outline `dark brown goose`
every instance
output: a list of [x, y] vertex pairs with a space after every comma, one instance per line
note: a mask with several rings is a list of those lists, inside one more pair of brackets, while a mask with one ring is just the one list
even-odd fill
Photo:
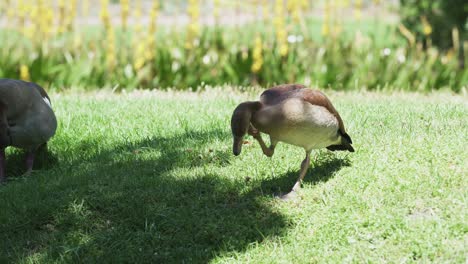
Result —
[[57, 123], [55, 115], [51, 107], [50, 99], [44, 89], [37, 84], [18, 80], [6, 79], [0, 79], [0, 182], [6, 181], [5, 166], [5, 148], [10, 146], [25, 149], [27, 152], [26, 162], [27, 174], [32, 170], [35, 153], [39, 147], [45, 144], [55, 133], [57, 127]]
[[[248, 133], [258, 141], [265, 155], [271, 158], [278, 142], [283, 142], [304, 148], [306, 156], [302, 162], [299, 176], [291, 192], [283, 196], [284, 199], [291, 198], [300, 187], [303, 179], [309, 167], [311, 150], [315, 149], [326, 148], [333, 151], [342, 150], [354, 152], [350, 136], [346, 133], [342, 119], [328, 98], [320, 91], [310, 89], [302, 85], [289, 84], [274, 87], [263, 92], [259, 101], [250, 101], [242, 103], [234, 110], [231, 121], [231, 127], [234, 141], [233, 146], [233, 152], [236, 156], [240, 154], [243, 142], [243, 137]], [[269, 134], [271, 145], [267, 147], [259, 132]]]

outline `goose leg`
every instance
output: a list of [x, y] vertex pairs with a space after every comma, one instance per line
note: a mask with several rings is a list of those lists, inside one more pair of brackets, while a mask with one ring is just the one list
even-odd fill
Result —
[[276, 146], [277, 142], [277, 141], [271, 139], [271, 136], [270, 139], [270, 147], [267, 147], [260, 134], [259, 131], [252, 126], [250, 126], [249, 129], [248, 133], [254, 137], [259, 143], [262, 149], [262, 151], [266, 156], [270, 157], [274, 154], [274, 150]]
[[35, 154], [35, 150], [29, 150], [26, 155], [26, 169], [27, 169], [25, 174], [30, 174], [32, 171], [34, 162]]
[[306, 151], [306, 156], [304, 160], [303, 160], [301, 164], [301, 168], [300, 172], [299, 177], [290, 192], [282, 196], [281, 197], [282, 200], [288, 200], [293, 198], [296, 196], [297, 192], [301, 187], [301, 183], [303, 179], [305, 176], [310, 164], [310, 151]]
[[5, 182], [6, 181], [5, 166], [6, 161], [5, 150], [4, 148], [0, 148], [0, 184]]
[[257, 138], [256, 136], [255, 138], [259, 143], [262, 149], [262, 152], [268, 157], [272, 157], [274, 153], [275, 148], [277, 143], [277, 141], [274, 141], [270, 139], [270, 147], [267, 147], [262, 138], [259, 134]]

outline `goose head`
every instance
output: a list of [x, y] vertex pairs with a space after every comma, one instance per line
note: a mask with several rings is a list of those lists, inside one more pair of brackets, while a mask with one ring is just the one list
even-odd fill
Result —
[[232, 115], [231, 122], [231, 129], [233, 137], [233, 152], [237, 157], [241, 153], [243, 141], [243, 137], [247, 134], [251, 121], [252, 117], [262, 106], [260, 102], [256, 101], [247, 101], [249, 102], [244, 102], [238, 105], [234, 111]]

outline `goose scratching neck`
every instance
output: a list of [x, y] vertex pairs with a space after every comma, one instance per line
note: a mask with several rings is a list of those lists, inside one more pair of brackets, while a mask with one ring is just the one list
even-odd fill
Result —
[[233, 136], [233, 152], [236, 156], [241, 153], [243, 141], [243, 137], [247, 134], [251, 121], [253, 114], [262, 108], [262, 104], [258, 101], [248, 101], [242, 103], [237, 106], [233, 113], [231, 120], [231, 128]]

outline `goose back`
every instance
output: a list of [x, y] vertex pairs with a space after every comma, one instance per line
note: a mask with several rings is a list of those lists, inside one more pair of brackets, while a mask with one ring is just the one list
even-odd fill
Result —
[[321, 91], [315, 90], [310, 89], [303, 85], [299, 84], [287, 84], [283, 85], [280, 85], [269, 89], [262, 93], [260, 97], [260, 102], [266, 106], [274, 105], [282, 102], [287, 99], [294, 98], [300, 98], [305, 101], [313, 105], [321, 106], [325, 108], [337, 119], [339, 127], [340, 134], [347, 135], [342, 118], [334, 107], [331, 102]]
[[50, 105], [50, 99], [44, 89], [38, 85], [33, 83], [18, 80], [4, 79], [0, 79], [0, 102], [6, 110], [6, 118], [12, 146], [23, 148], [34, 148], [48, 141], [55, 133], [57, 126], [57, 121], [54, 113]]
[[[303, 85], [297, 84], [288, 84], [274, 87], [267, 90], [261, 94], [260, 101], [262, 105], [262, 109], [255, 114], [252, 123], [263, 132], [268, 134], [274, 139], [309, 149], [352, 144], [351, 139], [346, 131], [341, 117], [328, 98], [320, 91], [310, 89]], [[336, 147], [332, 150], [342, 150]]]

